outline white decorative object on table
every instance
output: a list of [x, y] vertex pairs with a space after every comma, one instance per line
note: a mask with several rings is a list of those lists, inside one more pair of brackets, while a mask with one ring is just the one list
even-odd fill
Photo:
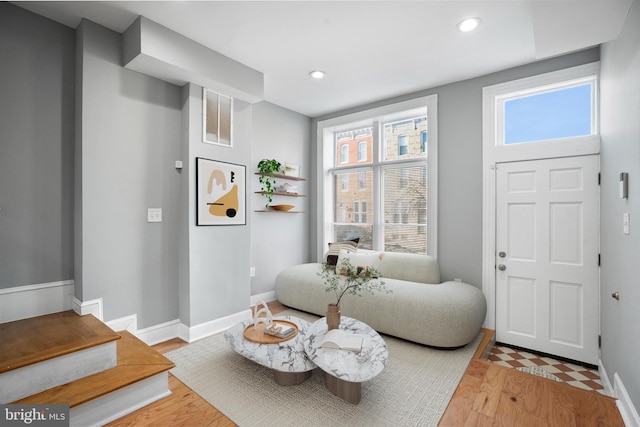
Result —
[[[268, 307], [266, 303], [262, 301], [255, 305], [254, 310], [253, 317], [253, 321], [254, 329], [257, 329], [258, 324], [263, 323], [265, 324], [265, 329], [269, 327], [272, 324], [273, 318], [272, 314]], [[264, 316], [260, 315], [264, 314]]]

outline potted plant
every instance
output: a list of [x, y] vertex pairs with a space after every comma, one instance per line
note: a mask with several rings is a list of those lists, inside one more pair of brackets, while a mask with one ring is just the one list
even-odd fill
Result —
[[276, 188], [276, 181], [274, 174], [283, 172], [281, 163], [274, 159], [263, 159], [258, 163], [259, 181], [261, 185], [261, 191], [266, 200], [265, 207], [269, 208], [269, 205], [272, 201], [272, 195]]
[[324, 281], [327, 292], [334, 292], [336, 299], [336, 304], [329, 304], [327, 312], [327, 319], [328, 329], [337, 329], [340, 322], [340, 302], [343, 297], [348, 294], [361, 296], [365, 294], [373, 295], [377, 291], [392, 292], [385, 288], [385, 282], [379, 279], [381, 276], [379, 271], [372, 267], [353, 266], [348, 258], [339, 260], [334, 272], [334, 266], [325, 262], [321, 272], [317, 273]]

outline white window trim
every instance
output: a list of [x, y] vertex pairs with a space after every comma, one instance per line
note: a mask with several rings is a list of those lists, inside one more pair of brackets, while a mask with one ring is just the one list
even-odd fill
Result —
[[[495, 240], [496, 232], [496, 179], [495, 168], [497, 163], [527, 160], [595, 154], [600, 152], [600, 135], [574, 138], [565, 138], [561, 147], [556, 140], [507, 145], [499, 145], [496, 121], [496, 98], [503, 94], [517, 91], [548, 86], [562, 82], [596, 75], [595, 103], [597, 107], [599, 62], [592, 63], [483, 88], [483, 214], [482, 287], [487, 303], [487, 313], [483, 327], [495, 330], [496, 254]], [[595, 111], [595, 131], [598, 132], [597, 123], [598, 111]]]
[[[438, 193], [437, 170], [438, 164], [437, 135], [437, 103], [438, 98], [435, 94], [428, 96], [346, 115], [318, 122], [317, 127], [317, 158], [316, 177], [317, 211], [316, 228], [317, 232], [316, 247], [317, 261], [321, 262], [327, 246], [333, 238], [333, 214], [332, 210], [334, 194], [329, 170], [333, 168], [333, 162], [335, 151], [333, 143], [331, 149], [326, 149], [324, 141], [328, 138], [333, 141], [334, 134], [339, 130], [340, 126], [361, 127], [371, 126], [372, 118], [381, 118], [386, 121], [392, 121], [402, 113], [409, 112], [427, 107], [427, 117], [430, 135], [427, 144], [427, 178], [428, 182], [427, 221], [428, 244], [427, 253], [433, 257], [437, 257], [438, 242], [437, 237], [438, 211], [437, 207]], [[378, 140], [378, 130], [374, 128], [372, 137], [373, 141]], [[374, 161], [379, 154], [374, 141]], [[378, 213], [379, 208], [374, 201], [373, 210]], [[374, 181], [381, 178], [374, 173]], [[388, 162], [390, 166], [394, 162]], [[374, 235], [374, 246], [376, 237]]]

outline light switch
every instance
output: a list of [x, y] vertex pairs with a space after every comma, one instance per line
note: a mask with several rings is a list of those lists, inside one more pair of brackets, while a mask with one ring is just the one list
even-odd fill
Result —
[[148, 208], [148, 222], [162, 222], [162, 209], [160, 208]]
[[629, 213], [623, 213], [623, 233], [628, 235], [629, 233], [630, 235], [630, 217]]

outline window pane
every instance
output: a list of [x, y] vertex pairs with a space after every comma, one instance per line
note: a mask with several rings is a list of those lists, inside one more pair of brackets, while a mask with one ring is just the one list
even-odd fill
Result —
[[334, 241], [351, 240], [355, 238], [360, 238], [358, 248], [365, 249], [373, 249], [372, 241], [373, 227], [372, 225], [355, 224], [336, 224], [334, 228], [335, 234]]
[[[352, 239], [357, 237], [361, 238], [359, 247], [372, 248], [373, 213], [371, 209], [373, 205], [373, 197], [372, 184], [373, 174], [371, 170], [362, 172], [340, 173], [335, 174], [336, 189], [335, 194], [336, 199], [334, 205], [336, 208], [334, 219], [334, 223], [335, 241]], [[346, 191], [341, 189], [346, 186]], [[364, 181], [364, 187], [361, 187]]]
[[426, 116], [395, 122], [385, 123], [383, 127], [384, 147], [384, 160], [386, 161], [399, 159], [401, 155], [403, 159], [407, 158], [426, 157], [426, 150], [422, 149], [422, 137], [423, 132], [427, 132], [427, 123]]
[[421, 253], [427, 253], [427, 237], [426, 233], [427, 219], [426, 215], [427, 195], [426, 166], [411, 166], [385, 169], [383, 178], [384, 222], [385, 251]]
[[398, 155], [400, 156], [408, 154], [409, 150], [408, 149], [408, 136], [406, 135], [399, 135], [398, 138]]
[[340, 146], [340, 164], [348, 164], [349, 158], [349, 146], [346, 144]]
[[426, 225], [422, 226], [397, 226], [387, 225], [384, 230], [385, 232], [385, 243], [384, 250], [390, 252], [396, 252], [413, 253], [426, 254]]
[[366, 189], [370, 187], [369, 186], [368, 182], [369, 176], [367, 172], [359, 172], [358, 175], [358, 190], [361, 191], [368, 190]]
[[422, 131], [421, 134], [421, 140], [420, 151], [424, 153], [426, 152], [428, 141], [428, 134], [426, 131]]
[[335, 166], [341, 166], [366, 163], [371, 163], [372, 159], [372, 127], [367, 127], [359, 129], [336, 133], [335, 137], [336, 151], [338, 157]]
[[592, 135], [592, 97], [593, 83], [582, 85], [508, 100], [504, 102], [504, 144], [512, 144], [562, 138]]
[[358, 143], [358, 160], [359, 162], [363, 162], [367, 160], [367, 147], [368, 145], [366, 141], [362, 141]]

